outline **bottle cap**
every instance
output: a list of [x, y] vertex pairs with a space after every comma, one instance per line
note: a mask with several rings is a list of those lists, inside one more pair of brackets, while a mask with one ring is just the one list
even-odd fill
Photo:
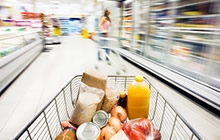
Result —
[[143, 82], [144, 80], [143, 76], [136, 76], [135, 79], [137, 82]]
[[123, 98], [126, 96], [126, 92], [125, 91], [121, 91], [120, 93], [120, 97]]

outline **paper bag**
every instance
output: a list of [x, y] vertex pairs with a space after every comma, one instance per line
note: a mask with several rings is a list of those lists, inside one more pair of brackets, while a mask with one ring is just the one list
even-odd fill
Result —
[[78, 125], [78, 126], [82, 124], [83, 123], [91, 121], [91, 120], [97, 109], [98, 105], [103, 98], [104, 96], [104, 91], [101, 89], [96, 88], [94, 87], [90, 87], [82, 82], [81, 83], [80, 88], [80, 92], [79, 97], [77, 101], [76, 106], [71, 117], [71, 122], [74, 124]]
[[[89, 70], [87, 71], [86, 71], [83, 73], [81, 81], [87, 85], [91, 87], [95, 87], [96, 88], [101, 89], [105, 92], [106, 92], [107, 78], [107, 76], [103, 74], [98, 73], [97, 71]], [[100, 103], [98, 105], [97, 110], [100, 110], [103, 102], [103, 98]]]

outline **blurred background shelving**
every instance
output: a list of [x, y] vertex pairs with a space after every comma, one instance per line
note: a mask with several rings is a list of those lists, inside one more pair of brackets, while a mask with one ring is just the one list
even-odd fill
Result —
[[[1, 36], [6, 36], [10, 35], [9, 30], [19, 30], [19, 33], [26, 29], [37, 30], [41, 30], [41, 22], [40, 13], [45, 13], [45, 21], [48, 27], [46, 33], [47, 38], [53, 43], [53, 25], [50, 23], [52, 18], [59, 19], [63, 35], [80, 35], [83, 28], [88, 28], [88, 37], [93, 38], [98, 30], [98, 24], [105, 8], [108, 8], [112, 11], [110, 17], [112, 21], [112, 25], [109, 34], [109, 36], [120, 40], [120, 47], [132, 53], [169, 69], [187, 77], [220, 93], [220, 24], [220, 0], [107, 0], [101, 1], [97, 0], [79, 1], [68, 0], [61, 2], [56, 2], [36, 0], [37, 1], [23, 0], [10, 1], [4, 0], [0, 2], [1, 6], [0, 13], [1, 19], [0, 24]], [[8, 44], [4, 43], [1, 48], [1, 58], [16, 48], [6, 47]], [[27, 4], [19, 5], [21, 1]], [[215, 103], [218, 107], [220, 103]], [[215, 95], [219, 98], [220, 94]], [[30, 5], [36, 5], [33, 7]]]
[[130, 0], [129, 1], [125, 1], [123, 5], [122, 6], [122, 10], [121, 23], [122, 21], [121, 26], [121, 34], [122, 42], [121, 40], [122, 46], [122, 47], [126, 49], [130, 49], [132, 46], [133, 29], [133, 25], [134, 21], [133, 16], [133, 2]]
[[[220, 1], [216, 0], [132, 0], [123, 2], [123, 7], [130, 5], [133, 5], [128, 8], [132, 11], [132, 18], [131, 22], [127, 19], [122, 22], [133, 26], [129, 28], [129, 34], [124, 24], [121, 27], [125, 29], [121, 31], [122, 46], [129, 46], [129, 51], [142, 57], [153, 61], [158, 64], [166, 67], [190, 78], [199, 83], [207, 86], [220, 93], [220, 35], [219, 37], [220, 31]], [[122, 13], [122, 17], [127, 17], [123, 15], [126, 11], [125, 7]], [[220, 97], [219, 93], [216, 97]]]
[[[217, 128], [218, 124], [212, 123], [218, 121], [218, 117], [210, 118], [213, 111], [215, 115], [220, 106], [220, 58], [220, 25], [220, 0], [79, 0], [64, 0], [60, 1], [40, 0], [0, 0], [0, 75], [0, 91], [34, 60], [44, 49], [42, 38], [40, 31], [46, 36], [46, 46], [48, 37], [49, 44], [54, 44], [53, 28], [52, 19], [58, 19], [63, 33], [61, 39], [64, 40], [60, 45], [76, 48], [80, 44], [80, 48], [91, 47], [89, 38], [98, 41], [98, 23], [103, 15], [103, 11], [107, 8], [112, 12], [110, 16], [112, 23], [109, 32], [109, 36], [111, 40], [110, 46], [114, 46], [117, 51], [127, 60], [153, 77], [171, 89], [177, 91], [181, 98], [173, 98], [178, 94], [172, 93], [157, 85], [175, 105], [184, 99], [185, 95], [190, 97], [181, 106], [187, 106], [185, 111], [182, 107], [174, 106], [181, 111], [181, 115], [192, 123], [195, 120], [206, 120], [201, 124], [196, 122], [192, 126], [197, 128], [201, 134], [206, 136], [210, 134], [215, 133], [212, 137], [219, 136], [216, 131], [206, 132], [207, 124], [213, 128]], [[56, 45], [48, 46], [50, 51], [43, 51], [45, 56], [50, 54], [53, 50], [61, 50], [65, 47], [55, 47]], [[41, 13], [45, 14], [44, 22], [46, 22], [47, 30], [44, 32], [42, 28]], [[84, 36], [83, 31], [87, 28], [88, 36]], [[82, 35], [83, 44], [81, 44], [78, 37]], [[191, 106], [188, 102], [195, 103], [196, 109]], [[208, 116], [204, 115], [203, 111], [209, 114]], [[192, 118], [192, 112], [197, 115]], [[71, 38], [76, 35], [76, 39]], [[128, 68], [133, 71], [133, 67]], [[58, 54], [67, 54], [58, 52]]]
[[0, 73], [0, 91], [1, 91], [16, 77], [40, 54], [43, 48], [42, 42], [41, 35], [39, 31], [26, 31], [20, 32], [22, 31], [17, 32], [15, 31], [7, 34], [9, 35], [4, 37], [2, 35], [0, 38], [0, 68], [1, 66]]

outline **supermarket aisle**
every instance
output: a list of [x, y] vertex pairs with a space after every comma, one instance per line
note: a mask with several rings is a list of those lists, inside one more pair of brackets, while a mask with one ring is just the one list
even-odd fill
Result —
[[[52, 49], [48, 52], [45, 52], [40, 55], [18, 78], [5, 92], [0, 98], [0, 111], [2, 115], [0, 115], [0, 139], [10, 140], [20, 131], [60, 90], [66, 83], [70, 81], [73, 76], [80, 74], [87, 69], [94, 68], [95, 64], [98, 64], [100, 72], [107, 74], [116, 75], [116, 69], [104, 61], [97, 63], [96, 57], [97, 49], [96, 43], [88, 39], [84, 39], [80, 36], [70, 36], [68, 37], [63, 37], [62, 45], [48, 46]], [[174, 104], [176, 108], [181, 108], [179, 111], [194, 128], [207, 139], [218, 139], [220, 136], [217, 129], [219, 126], [219, 120], [201, 108], [200, 108], [193, 103], [177, 93], [177, 92], [156, 79], [140, 70], [127, 62], [125, 62], [127, 69], [126, 73], [121, 72], [121, 75], [142, 75], [148, 78], [152, 83], [161, 93], [166, 94], [166, 97]], [[206, 130], [214, 130], [208, 132]]]
[[[60, 45], [49, 46], [49, 51], [43, 53], [25, 70], [5, 92], [0, 99], [0, 110], [2, 115], [0, 117], [0, 139], [5, 139], [3, 140], [11, 139], [42, 109], [59, 91], [66, 83], [70, 81], [73, 76], [80, 74], [87, 69], [94, 68], [95, 64], [98, 64], [99, 70], [103, 73], [115, 75], [115, 69], [104, 61], [97, 63], [96, 56], [96, 43], [88, 39], [84, 39], [80, 36], [70, 36], [63, 38], [63, 43]], [[134, 69], [132, 69], [132, 73], [136, 73]]]

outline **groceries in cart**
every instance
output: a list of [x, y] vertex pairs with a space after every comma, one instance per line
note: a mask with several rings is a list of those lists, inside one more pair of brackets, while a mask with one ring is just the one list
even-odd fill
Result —
[[154, 128], [153, 124], [149, 119], [145, 118], [135, 118], [137, 119], [133, 119], [123, 124], [122, 129], [126, 135], [127, 135], [130, 140], [143, 140], [147, 139], [152, 140], [159, 140], [161, 139], [161, 135], [158, 129]]
[[133, 82], [129, 84], [128, 89], [128, 97], [127, 104], [128, 118], [130, 119], [134, 119], [139, 117], [143, 117], [148, 118], [149, 109], [150, 97], [150, 90], [149, 85], [145, 82], [143, 77], [141, 76], [136, 76], [134, 81]]
[[133, 82], [128, 85], [127, 89], [124, 89], [122, 85], [114, 81], [108, 82], [107, 76], [103, 75], [94, 71], [88, 71], [83, 73], [83, 74], [79, 88], [78, 95], [70, 120], [63, 121], [61, 124], [64, 129], [57, 137], [57, 140], [61, 136], [64, 140], [64, 131], [74, 139], [83, 140], [114, 140], [118, 139], [125, 140], [144, 140], [148, 139], [157, 140], [161, 139], [161, 136], [159, 130], [155, 128], [151, 120], [148, 119], [149, 102], [150, 94], [149, 85], [144, 82], [144, 78], [141, 76], [136, 76]]
[[76, 134], [76, 130], [70, 127], [65, 128], [58, 136], [57, 136], [55, 140], [77, 140]]
[[[154, 140], [167, 139], [171, 140], [182, 139], [196, 139], [198, 140], [203, 139], [196, 131], [182, 116], [168, 100], [151, 84], [149, 80], [145, 77], [143, 82], [143, 77], [125, 76], [106, 76], [96, 72], [86, 72], [82, 75], [74, 76], [72, 80], [63, 88], [60, 91], [50, 102], [31, 121], [13, 140], [33, 139], [46, 140], [44, 139], [81, 140], [143, 140], [141, 139], [148, 140], [152, 139]], [[95, 109], [91, 112], [95, 113], [90, 116], [88, 120], [85, 120], [78, 125], [71, 122], [71, 117], [75, 115], [83, 115], [81, 114], [75, 114], [76, 107], [79, 102], [82, 83], [89, 89], [92, 88], [98, 88], [95, 90], [101, 90], [104, 95], [100, 102], [96, 102], [92, 105]], [[112, 103], [107, 102], [107, 108], [111, 110], [109, 111], [102, 110], [106, 99], [108, 95], [108, 101], [112, 101], [110, 94], [117, 100]], [[143, 113], [137, 112], [134, 108], [145, 110]], [[89, 107], [85, 107], [80, 113], [87, 112]], [[110, 87], [111, 92], [107, 92]], [[149, 113], [148, 111], [149, 105], [150, 106]], [[87, 119], [88, 116], [84, 117]]]
[[76, 106], [74, 110], [71, 118], [71, 122], [79, 126], [80, 125], [85, 122], [90, 122], [97, 109], [98, 105], [102, 100], [104, 96], [104, 91], [100, 89], [92, 87], [87, 86], [87, 85], [82, 82], [80, 87], [79, 94], [80, 92], [79, 97], [77, 101]]
[[107, 81], [106, 90], [103, 102], [101, 109], [109, 113], [110, 113], [111, 110], [113, 106], [117, 105], [120, 97], [120, 90], [121, 92], [120, 86], [119, 84], [115, 82], [111, 82]]

